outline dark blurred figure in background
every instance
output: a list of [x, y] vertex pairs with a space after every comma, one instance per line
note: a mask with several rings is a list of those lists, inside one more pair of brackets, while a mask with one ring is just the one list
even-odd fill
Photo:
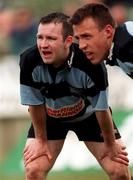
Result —
[[120, 25], [124, 23], [126, 20], [127, 22], [128, 16], [128, 5], [130, 5], [126, 2], [122, 0], [115, 0], [117, 1], [110, 0], [112, 1], [108, 0], [105, 0], [104, 2], [109, 8], [112, 16], [115, 20], [118, 25]]
[[14, 20], [14, 11], [13, 11], [9, 9], [0, 9], [0, 56], [2, 56], [8, 54], [10, 51], [10, 34], [13, 28]]
[[36, 41], [37, 25], [33, 17], [31, 10], [24, 8], [19, 8], [19, 9], [15, 11], [15, 25], [13, 30], [10, 36], [11, 38], [11, 53], [17, 55], [21, 53], [23, 51], [30, 46], [32, 46]]
[[117, 23], [119, 25], [123, 24], [128, 18], [127, 9], [125, 5], [121, 3], [117, 3], [115, 4], [111, 6], [110, 5], [110, 10], [113, 17]]
[[76, 9], [77, 9], [84, 4], [91, 3], [103, 3], [103, 0], [78, 0], [80, 1], [77, 1], [73, 2], [75, 1], [69, 2], [65, 2], [63, 8], [63, 13], [64, 11], [67, 15], [72, 16]]
[[119, 3], [120, 5], [120, 3], [124, 4], [128, 6], [133, 6], [133, 0], [103, 0], [106, 4], [110, 5], [111, 4]]
[[83, 3], [81, 4], [94, 3], [103, 3], [103, 0], [79, 0]]
[[[108, 6], [113, 17], [117, 23], [118, 25], [122, 24], [127, 20], [128, 14], [127, 8], [128, 8], [129, 3], [127, 0], [125, 3], [125, 0], [81, 0], [82, 4], [93, 3], [104, 3]], [[133, 2], [132, 3], [133, 5]]]
[[133, 1], [117, 0], [80, 0], [82, 4], [93, 3], [103, 3], [107, 5], [108, 6], [113, 17], [117, 23], [119, 25], [124, 23], [128, 18], [128, 9], [129, 5], [133, 5]]

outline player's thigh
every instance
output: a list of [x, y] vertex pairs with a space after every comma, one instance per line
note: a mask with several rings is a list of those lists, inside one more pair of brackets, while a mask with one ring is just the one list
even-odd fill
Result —
[[[101, 158], [104, 152], [104, 142], [93, 142], [85, 141], [85, 143], [90, 152], [92, 153], [102, 167], [108, 174], [114, 173], [114, 171], [125, 171], [125, 173], [129, 171], [128, 170], [127, 166], [124, 165], [111, 160], [107, 155], [105, 158], [101, 159], [103, 158]], [[123, 143], [121, 139], [117, 139], [117, 141], [116, 139], [117, 143], [123, 144]]]
[[[49, 171], [52, 167], [54, 164], [56, 160], [56, 159], [61, 151], [64, 143], [64, 140], [48, 140], [48, 144], [49, 148], [52, 158], [50, 161], [48, 160], [47, 156], [44, 156], [46, 155], [37, 158], [27, 165], [26, 169], [30, 169], [28, 168], [36, 170], [38, 169], [38, 171]], [[28, 138], [26, 144], [27, 145], [31, 143], [29, 142], [31, 142], [33, 138]]]

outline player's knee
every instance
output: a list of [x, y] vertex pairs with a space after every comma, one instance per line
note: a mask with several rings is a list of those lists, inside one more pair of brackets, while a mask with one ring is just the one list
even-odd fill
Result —
[[46, 177], [48, 173], [49, 169], [50, 168], [47, 168], [43, 166], [44, 167], [37, 165], [39, 164], [31, 164], [33, 163], [29, 164], [25, 167], [26, 175], [27, 179], [36, 179], [34, 180], [39, 179], [44, 179], [44, 177]]
[[114, 167], [110, 172], [110, 177], [112, 177], [112, 179], [128, 180], [129, 178], [129, 172], [127, 167], [123, 165], [124, 166], [116, 167], [118, 168]]

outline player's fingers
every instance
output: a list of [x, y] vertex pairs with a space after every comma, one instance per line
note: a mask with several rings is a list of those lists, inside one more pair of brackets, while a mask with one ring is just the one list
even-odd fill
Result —
[[29, 156], [31, 153], [32, 152], [27, 149], [27, 151], [24, 151], [23, 154], [24, 157]]
[[49, 162], [52, 158], [52, 156], [50, 152], [47, 152], [47, 156], [49, 160]]
[[25, 157], [24, 158], [24, 163], [25, 167], [26, 165], [39, 157], [41, 156], [34, 155], [30, 155]]
[[117, 157], [127, 162], [128, 164], [129, 162], [129, 158], [128, 160], [127, 156], [121, 155], [118, 156], [120, 157]]
[[126, 151], [122, 151], [121, 154], [125, 156], [128, 156], [128, 153]]
[[111, 160], [113, 160], [119, 163], [123, 164], [127, 166], [129, 165], [129, 160], [127, 158], [120, 156], [122, 157], [116, 157]]
[[126, 148], [126, 146], [122, 146], [122, 149], [125, 150]]
[[43, 156], [47, 157], [48, 161], [50, 161], [47, 154], [43, 154], [39, 155], [40, 154], [36, 155], [38, 154], [34, 155], [33, 155], [29, 157], [24, 158], [24, 164], [26, 168], [27, 164], [28, 164], [38, 158]]
[[32, 157], [32, 154], [30, 153], [28, 154], [24, 154], [24, 160], [26, 161]]
[[27, 152], [28, 150], [28, 146], [26, 146], [23, 151], [23, 153]]

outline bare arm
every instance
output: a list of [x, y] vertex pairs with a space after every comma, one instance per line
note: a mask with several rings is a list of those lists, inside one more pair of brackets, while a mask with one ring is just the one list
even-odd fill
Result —
[[102, 133], [104, 139], [105, 151], [103, 151], [103, 156], [101, 157], [102, 159], [107, 156], [108, 156], [113, 160], [120, 163], [127, 165], [128, 165], [129, 161], [127, 157], [128, 154], [127, 153], [125, 150], [126, 147], [121, 144], [116, 143], [115, 139], [115, 135], [113, 125], [112, 117], [109, 108], [108, 110], [102, 111], [98, 111], [96, 112], [96, 116], [98, 120]]
[[40, 105], [36, 106], [29, 106], [29, 111], [32, 121], [35, 133], [35, 137], [39, 139], [45, 139], [43, 140], [47, 141], [46, 130], [46, 113], [45, 106], [43, 105]]
[[45, 106], [43, 105], [39, 105], [35, 106], [29, 106], [29, 111], [32, 121], [34, 129], [35, 134], [35, 138], [31, 139], [33, 140], [29, 142], [31, 143], [27, 145], [26, 146], [24, 150], [24, 154], [25, 166], [30, 162], [39, 157], [44, 155], [47, 156], [48, 160], [52, 160], [50, 159], [52, 158], [49, 150], [47, 137], [46, 128], [46, 113]]
[[98, 121], [103, 135], [104, 141], [107, 145], [111, 145], [115, 142], [115, 138], [113, 124], [111, 115], [110, 110], [107, 110], [103, 111], [98, 111], [96, 112], [96, 116]]

